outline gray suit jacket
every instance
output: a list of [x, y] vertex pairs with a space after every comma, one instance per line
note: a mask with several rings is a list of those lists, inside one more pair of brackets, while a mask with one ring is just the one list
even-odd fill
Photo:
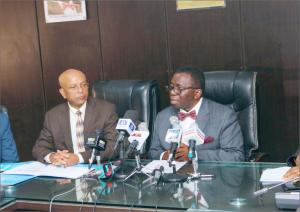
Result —
[[[203, 98], [202, 104], [198, 112], [196, 122], [201, 130], [204, 132], [207, 139], [211, 140], [211, 142], [196, 146], [197, 155], [199, 160], [218, 161], [244, 161], [243, 137], [237, 117], [236, 113], [229, 107], [215, 102], [205, 98]], [[149, 157], [153, 159], [159, 159], [162, 152], [167, 150], [170, 148], [170, 144], [165, 141], [166, 132], [171, 126], [169, 119], [170, 117], [178, 114], [178, 109], [170, 106], [158, 113], [155, 123], [155, 128], [153, 134], [149, 153]]]
[[[45, 162], [44, 157], [48, 154], [52, 152], [56, 152], [58, 150], [69, 150], [69, 152], [73, 152], [73, 146], [72, 142], [70, 125], [69, 108], [67, 103], [63, 103], [55, 107], [46, 113], [45, 118], [43, 129], [41, 130], [40, 135], [35, 144], [32, 152], [35, 159], [41, 162]], [[97, 129], [103, 129], [105, 139], [107, 142], [106, 150], [100, 153], [102, 161], [111, 157], [113, 153], [113, 147], [116, 140], [117, 135], [117, 131], [115, 129], [117, 122], [118, 118], [116, 112], [115, 105], [103, 100], [95, 99], [90, 98], [87, 102], [84, 121], [84, 135], [88, 135], [93, 132]], [[88, 158], [90, 157], [91, 153], [90, 149], [85, 148], [86, 151], [81, 153], [85, 162], [88, 162]]]

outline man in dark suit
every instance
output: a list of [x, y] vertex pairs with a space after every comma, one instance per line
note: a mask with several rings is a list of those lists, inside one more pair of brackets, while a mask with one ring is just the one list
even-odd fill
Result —
[[75, 69], [68, 69], [59, 75], [59, 83], [60, 87], [59, 91], [63, 98], [68, 101], [55, 107], [46, 113], [43, 129], [42, 129], [33, 149], [33, 157], [41, 162], [51, 163], [55, 165], [70, 166], [79, 163], [87, 163], [92, 151], [84, 147], [84, 135], [88, 135], [98, 129], [103, 130], [104, 136], [107, 143], [106, 150], [100, 153], [102, 161], [112, 157], [114, 143], [116, 139], [117, 133], [115, 129], [118, 118], [116, 112], [115, 105], [112, 104], [103, 100], [88, 98], [88, 84], [84, 73]]
[[[172, 127], [169, 121], [169, 117], [179, 115], [180, 120], [179, 123], [184, 132], [186, 130], [196, 123], [205, 135], [204, 144], [196, 146], [196, 150], [199, 160], [222, 161], [244, 161], [243, 139], [236, 113], [230, 107], [223, 105], [202, 97], [205, 85], [204, 76], [201, 71], [187, 67], [177, 69], [175, 72], [168, 87], [171, 106], [168, 107], [158, 114], [155, 123], [155, 127], [148, 156], [153, 159], [167, 159], [169, 156], [170, 143], [166, 142], [165, 138], [167, 130]], [[175, 157], [176, 160], [184, 161], [188, 159], [187, 155], [188, 151], [188, 145], [181, 143], [180, 147], [177, 150]]]

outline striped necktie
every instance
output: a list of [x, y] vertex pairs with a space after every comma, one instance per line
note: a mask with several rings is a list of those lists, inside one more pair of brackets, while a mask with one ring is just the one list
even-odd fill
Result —
[[78, 149], [79, 152], [85, 152], [84, 141], [84, 133], [83, 135], [84, 128], [83, 121], [81, 115], [82, 114], [80, 110], [79, 109], [76, 113], [77, 117], [76, 128], [76, 137]]

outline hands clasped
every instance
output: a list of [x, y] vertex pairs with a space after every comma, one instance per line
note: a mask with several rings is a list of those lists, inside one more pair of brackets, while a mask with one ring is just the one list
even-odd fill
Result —
[[49, 156], [50, 162], [54, 165], [59, 166], [63, 166], [65, 167], [74, 165], [78, 163], [79, 161], [79, 159], [77, 155], [73, 153], [69, 153], [69, 151], [67, 150], [57, 150], [57, 152], [55, 152], [51, 153], [50, 158]]

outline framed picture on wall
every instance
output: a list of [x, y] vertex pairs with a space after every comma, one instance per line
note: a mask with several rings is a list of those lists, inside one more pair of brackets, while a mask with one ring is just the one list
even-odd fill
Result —
[[86, 10], [86, 4], [85, 0], [44, 0], [44, 7], [46, 24], [47, 23], [61, 22], [74, 21], [85, 20], [87, 19]]
[[218, 7], [225, 7], [226, 5], [226, 4], [225, 0], [188, 0], [178, 0], [176, 1], [177, 11], [184, 10], [204, 9], [208, 9]]

